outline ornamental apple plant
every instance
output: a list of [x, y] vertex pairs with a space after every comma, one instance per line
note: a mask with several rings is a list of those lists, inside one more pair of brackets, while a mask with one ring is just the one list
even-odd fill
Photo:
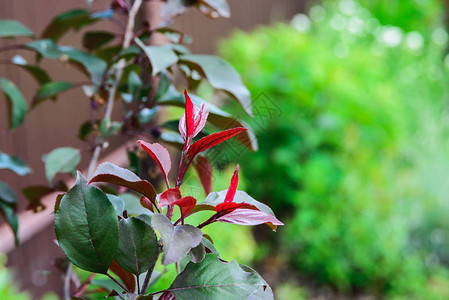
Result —
[[[108, 295], [129, 299], [273, 299], [273, 294], [269, 286], [256, 271], [235, 261], [228, 262], [221, 259], [219, 252], [213, 244], [213, 237], [203, 234], [201, 229], [215, 222], [222, 222], [249, 226], [267, 224], [274, 230], [283, 223], [276, 218], [269, 207], [252, 198], [243, 191], [237, 190], [239, 178], [239, 166], [236, 167], [227, 190], [209, 193], [202, 203], [190, 195], [182, 195], [180, 188], [188, 168], [202, 152], [244, 132], [246, 128], [238, 127], [210, 134], [198, 139], [194, 139], [205, 125], [210, 110], [203, 104], [199, 107], [193, 105], [188, 93], [184, 90], [185, 112], [179, 122], [179, 132], [184, 141], [176, 181], [171, 183], [169, 174], [172, 169], [172, 162], [169, 151], [159, 143], [137, 142], [155, 162], [164, 178], [166, 189], [158, 193], [150, 182], [142, 179], [129, 170], [108, 162], [100, 164], [88, 182], [78, 171], [76, 184], [59, 199], [55, 207], [55, 227], [57, 242], [70, 262], [85, 271], [107, 275], [115, 284], [115, 288], [108, 290]], [[159, 259], [163, 266], [175, 264], [178, 274], [168, 289], [148, 293], [149, 284], [155, 281], [154, 268]], [[136, 214], [128, 210], [128, 206], [137, 204], [126, 202], [118, 195], [109, 194], [95, 186], [101, 182], [120, 186], [122, 191], [131, 190], [140, 195], [139, 210]], [[189, 216], [201, 211], [211, 211], [211, 216], [199, 224], [189, 224]], [[73, 295], [81, 298], [86, 292], [90, 281], [86, 281]], [[173, 218], [179, 208], [179, 218]], [[205, 190], [210, 188], [206, 183]]]

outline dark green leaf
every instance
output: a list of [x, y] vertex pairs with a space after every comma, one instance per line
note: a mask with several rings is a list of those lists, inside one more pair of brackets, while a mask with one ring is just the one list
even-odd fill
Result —
[[123, 199], [117, 196], [110, 194], [106, 194], [109, 200], [112, 204], [118, 216], [123, 216], [123, 212], [125, 207], [125, 204]]
[[17, 175], [22, 176], [26, 175], [32, 172], [31, 168], [20, 158], [16, 156], [5, 154], [7, 153], [0, 152], [0, 169], [7, 169], [12, 171], [16, 173]]
[[68, 31], [73, 28], [79, 29], [81, 27], [88, 24], [90, 22], [89, 17], [89, 11], [80, 9], [76, 9], [69, 11], [65, 12], [55, 17], [51, 22], [44, 30], [41, 37], [44, 38], [48, 38], [57, 41]]
[[106, 44], [115, 38], [115, 35], [109, 32], [105, 31], [89, 31], [91, 32], [86, 32], [84, 36], [83, 37], [83, 47], [91, 51], [100, 47]]
[[41, 86], [37, 92], [33, 99], [32, 105], [33, 107], [39, 104], [45, 100], [51, 97], [58, 95], [58, 94], [76, 86], [75, 84], [69, 82], [61, 81], [56, 81], [52, 82], [49, 82]]
[[18, 217], [15, 213], [14, 208], [9, 205], [5, 204], [4, 202], [0, 201], [0, 215], [2, 215], [6, 222], [11, 228], [13, 231], [15, 238], [15, 243], [17, 246], [19, 242], [18, 237], [18, 225], [19, 227], [18, 221]]
[[118, 244], [118, 225], [117, 216], [113, 206], [104, 193], [95, 187], [86, 185], [86, 181], [79, 172], [77, 181], [74, 187], [67, 192], [61, 201], [60, 206], [55, 215], [55, 230], [58, 241], [61, 248], [69, 260], [77, 266], [87, 271], [105, 274], [114, 257]]
[[5, 78], [0, 78], [0, 86], [9, 102], [10, 110], [9, 108], [10, 130], [17, 128], [24, 120], [26, 115], [27, 109], [27, 104], [22, 94], [13, 82]]
[[28, 43], [24, 45], [24, 46], [33, 50], [43, 56], [54, 59], [58, 59], [61, 57], [61, 53], [58, 47], [52, 40], [48, 39], [42, 39], [44, 40], [39, 40]]
[[184, 55], [180, 57], [180, 63], [185, 63], [199, 72], [205, 77], [206, 77], [212, 86], [217, 89], [223, 90], [231, 94], [236, 99], [237, 99], [242, 106], [249, 115], [252, 115], [250, 92], [244, 85], [237, 71], [227, 62], [221, 58], [209, 55]]
[[17, 202], [17, 198], [15, 193], [13, 189], [7, 184], [1, 181], [0, 182], [0, 202], [4, 202], [3, 203], [12, 207], [16, 207], [15, 206]]
[[91, 76], [91, 79], [94, 84], [99, 85], [101, 81], [103, 75], [106, 70], [107, 66], [106, 62], [92, 55], [82, 51], [73, 47], [64, 46], [59, 47], [62, 54], [67, 56], [71, 63], [75, 63], [76, 66], [80, 67], [81, 71]]
[[77, 137], [81, 140], [84, 141], [86, 141], [87, 137], [92, 131], [92, 122], [90, 121], [86, 121], [80, 126]]
[[245, 299], [258, 290], [262, 285], [259, 278], [256, 274], [242, 270], [238, 263], [234, 261], [228, 262], [223, 262], [219, 260], [216, 254], [207, 254], [202, 263], [194, 263], [190, 262], [186, 267], [184, 271], [178, 275], [169, 289], [178, 300], [191, 299], [229, 300], [238, 300]]
[[26, 60], [22, 57], [18, 55], [17, 55], [13, 57], [12, 62], [16, 65], [21, 67], [32, 75], [36, 80], [41, 85], [51, 81], [50, 77], [49, 76], [42, 68], [32, 65], [28, 64]]
[[31, 30], [30, 30], [22, 24], [14, 20], [0, 20], [0, 37], [5, 38], [20, 36], [31, 36], [32, 38], [33, 34]]
[[202, 234], [201, 230], [190, 225], [180, 225], [174, 226], [166, 216], [162, 214], [156, 214], [152, 216], [152, 225], [161, 235], [163, 243], [163, 247], [162, 264], [165, 265], [180, 261], [191, 249], [199, 245], [202, 239]]
[[54, 178], [57, 173], [72, 173], [74, 176], [76, 167], [80, 161], [81, 157], [79, 149], [77, 149], [70, 147], [63, 147], [55, 149], [46, 155], [44, 155], [43, 160], [45, 163], [45, 170], [46, 178], [51, 186]]
[[119, 243], [115, 258], [118, 264], [125, 270], [138, 276], [140, 274], [147, 271], [150, 267], [150, 266], [154, 264], [158, 257], [158, 241], [156, 235], [153, 230], [148, 224], [141, 220], [133, 217], [120, 220], [119, 225]]
[[155, 76], [177, 62], [178, 61], [178, 57], [172, 49], [170, 45], [154, 46], [147, 46], [142, 43], [139, 39], [135, 39], [136, 44], [144, 51], [150, 62], [152, 67], [152, 76]]

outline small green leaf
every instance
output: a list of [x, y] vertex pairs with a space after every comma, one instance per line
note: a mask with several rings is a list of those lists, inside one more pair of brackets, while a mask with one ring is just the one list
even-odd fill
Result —
[[18, 225], [19, 227], [18, 221], [18, 217], [15, 213], [14, 208], [0, 201], [0, 213], [11, 228], [13, 231], [15, 238], [15, 243], [17, 246], [19, 242], [18, 237]]
[[115, 35], [109, 32], [105, 31], [89, 31], [84, 34], [82, 44], [83, 42], [83, 47], [91, 51], [100, 47], [106, 44], [115, 38]]
[[60, 247], [71, 262], [82, 269], [92, 272], [105, 274], [107, 271], [114, 257], [118, 244], [118, 225], [117, 216], [113, 206], [106, 196], [102, 191], [95, 187], [87, 185], [86, 181], [79, 172], [77, 181], [74, 187], [65, 194], [55, 215], [55, 228], [56, 234]]
[[33, 36], [33, 32], [27, 28], [27, 27], [20, 23], [14, 20], [0, 20], [0, 37], [2, 38], [6, 38], [20, 36], [28, 36], [32, 37]]
[[24, 120], [26, 115], [27, 109], [27, 104], [22, 94], [13, 82], [5, 78], [0, 78], [0, 86], [9, 102], [10, 110], [9, 108], [10, 130], [17, 128]]
[[16, 173], [17, 175], [22, 176], [26, 175], [32, 172], [31, 168], [20, 158], [19, 157], [6, 154], [7, 153], [0, 152], [0, 169], [8, 169]]
[[135, 39], [136, 44], [144, 51], [150, 62], [152, 67], [152, 76], [155, 76], [161, 72], [165, 71], [169, 67], [174, 64], [178, 61], [178, 57], [172, 49], [170, 45], [154, 46], [147, 46], [142, 43], [139, 39]]
[[234, 68], [227, 62], [221, 58], [209, 55], [193, 55], [184, 55], [180, 57], [180, 62], [188, 65], [196, 70], [209, 80], [209, 82], [214, 88], [228, 92], [236, 99], [237, 99], [244, 109], [249, 115], [252, 115], [251, 101], [250, 92], [243, 83], [240, 76]]
[[172, 263], [180, 261], [190, 250], [200, 244], [203, 236], [201, 230], [190, 225], [180, 225], [174, 226], [166, 216], [162, 214], [154, 214], [151, 219], [152, 225], [161, 235], [163, 243], [163, 254], [161, 263], [164, 265], [168, 265]]
[[66, 33], [73, 28], [78, 29], [85, 25], [89, 24], [89, 11], [80, 9], [76, 9], [69, 11], [65, 12], [55, 17], [51, 22], [44, 30], [41, 37], [44, 38], [48, 38], [57, 41]]
[[50, 97], [53, 97], [77, 85], [74, 84], [69, 82], [61, 81], [55, 81], [53, 82], [49, 82], [40, 87], [33, 99], [32, 106], [34, 107]]
[[15, 206], [17, 202], [17, 198], [15, 193], [13, 189], [7, 184], [1, 181], [0, 182], [0, 202], [2, 202], [7, 205], [14, 207]]
[[51, 186], [54, 178], [57, 173], [70, 173], [75, 174], [75, 169], [81, 159], [81, 157], [79, 149], [68, 147], [63, 147], [55, 149], [46, 155], [44, 155], [43, 160], [45, 163], [45, 168], [46, 178]]
[[106, 62], [101, 59], [97, 57], [82, 51], [73, 47], [61, 46], [59, 48], [62, 54], [67, 56], [71, 63], [75, 63], [76, 66], [80, 67], [81, 71], [85, 73], [90, 75], [93, 83], [98, 85], [101, 81], [103, 75], [106, 70], [107, 66]]
[[49, 76], [42, 68], [32, 65], [28, 64], [26, 60], [22, 57], [19, 55], [17, 55], [12, 58], [12, 62], [16, 65], [23, 68], [25, 70], [32, 75], [39, 84], [44, 84], [52, 80], [50, 78]]
[[147, 271], [155, 262], [158, 258], [158, 242], [157, 237], [152, 228], [145, 222], [134, 217], [120, 220], [119, 225], [119, 243], [115, 258], [118, 264], [125, 270], [138, 276], [140, 274]]
[[28, 43], [24, 45], [26, 47], [35, 51], [41, 55], [45, 57], [54, 59], [58, 59], [61, 57], [61, 53], [58, 47], [54, 42], [53, 40], [47, 39], [42, 39], [44, 40], [39, 40]]
[[205, 258], [206, 250], [205, 252], [205, 247], [201, 242], [199, 245], [193, 248], [189, 251], [189, 256], [191, 261], [195, 263], [199, 263]]
[[110, 136], [114, 134], [119, 130], [122, 128], [123, 124], [122, 122], [115, 122], [117, 121], [111, 122], [110, 120], [104, 119], [103, 119], [100, 124], [99, 130], [100, 129], [101, 136], [105, 138]]
[[47, 207], [41, 202], [41, 198], [49, 194], [54, 193], [55, 189], [46, 186], [32, 185], [34, 186], [29, 186], [21, 190], [28, 202], [29, 202], [27, 206], [27, 210], [33, 210], [33, 212], [38, 212], [43, 210]]
[[238, 263], [234, 261], [228, 262], [223, 262], [219, 260], [216, 254], [207, 254], [201, 263], [196, 263], [190, 262], [182, 273], [179, 274], [172, 284], [169, 289], [178, 300], [191, 299], [231, 300], [238, 300], [245, 299], [257, 291], [263, 285], [257, 275], [251, 272], [246, 272], [240, 267]]

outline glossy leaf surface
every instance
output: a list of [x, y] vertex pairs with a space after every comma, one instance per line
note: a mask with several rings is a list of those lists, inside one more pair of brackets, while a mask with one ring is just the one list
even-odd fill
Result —
[[119, 220], [119, 243], [115, 259], [120, 266], [125, 270], [138, 276], [140, 274], [147, 271], [150, 267], [158, 259], [158, 241], [156, 235], [151, 227], [145, 222], [132, 216], [130, 218]]
[[41, 86], [38, 90], [36, 94], [33, 99], [32, 105], [33, 107], [39, 104], [45, 100], [49, 98], [53, 97], [76, 86], [75, 84], [69, 82], [63, 81], [52, 81], [54, 82], [49, 82]]
[[118, 244], [118, 225], [117, 216], [113, 206], [104, 193], [95, 187], [87, 185], [86, 181], [79, 172], [77, 181], [74, 187], [67, 192], [61, 200], [59, 208], [55, 214], [55, 228], [58, 241], [61, 248], [69, 260], [77, 266], [87, 271], [105, 274], [114, 257]]
[[158, 166], [162, 173], [168, 186], [168, 174], [171, 168], [171, 162], [170, 155], [167, 149], [158, 143], [148, 143], [141, 140], [137, 141], [145, 151], [151, 156]]
[[152, 68], [152, 76], [155, 76], [161, 72], [165, 71], [168, 68], [174, 64], [178, 61], [178, 57], [169, 45], [155, 46], [147, 46], [142, 43], [139, 39], [135, 39], [136, 43], [144, 52], [148, 58], [151, 64]]
[[238, 300], [245, 299], [258, 290], [262, 285], [258, 276], [251, 272], [246, 272], [241, 268], [237, 262], [233, 261], [225, 263], [219, 260], [216, 254], [207, 254], [201, 263], [189, 263], [183, 272], [178, 275], [168, 290], [179, 300], [190, 299], [232, 300]]

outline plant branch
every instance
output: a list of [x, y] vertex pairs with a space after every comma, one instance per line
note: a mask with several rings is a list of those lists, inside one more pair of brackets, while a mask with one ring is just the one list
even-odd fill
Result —
[[[116, 91], [122, 76], [126, 63], [126, 59], [122, 59], [117, 62], [116, 67], [114, 74], [115, 80], [113, 84], [110, 88], [107, 102], [105, 114], [103, 118], [107, 122], [107, 126], [109, 128], [113, 109]], [[128, 21], [126, 26], [123, 44], [122, 48], [124, 49], [128, 48], [134, 35], [133, 33], [135, 21], [137, 14], [142, 3], [142, 0], [136, 0], [133, 5], [129, 13]], [[90, 161], [88, 171], [87, 178], [91, 177], [96, 166], [98, 161], [102, 146], [102, 139], [98, 139], [93, 153]]]
[[92, 273], [80, 287], [73, 293], [73, 297], [81, 297], [85, 292], [89, 285], [96, 275], [96, 273]]
[[107, 273], [106, 274], [107, 276], [117, 284], [128, 293], [129, 293], [129, 290], [125, 287], [113, 277]]
[[[148, 270], [143, 283], [142, 286], [142, 287], [139, 293], [140, 294], [142, 295], [145, 294], [149, 284], [150, 279], [154, 270], [155, 264], [156, 266], [157, 259], [156, 259]], [[161, 247], [159, 244], [158, 247], [157, 257], [159, 257]]]
[[66, 272], [64, 275], [63, 290], [63, 299], [65, 300], [69, 300], [71, 299], [70, 292], [71, 275], [72, 271], [72, 265], [69, 261]]

